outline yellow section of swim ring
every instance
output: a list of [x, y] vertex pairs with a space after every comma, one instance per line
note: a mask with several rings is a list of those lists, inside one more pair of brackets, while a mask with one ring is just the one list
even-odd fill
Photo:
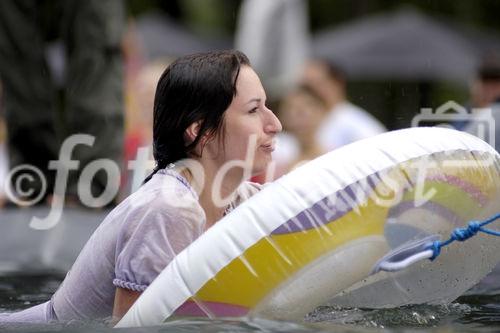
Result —
[[350, 211], [340, 218], [316, 228], [287, 234], [270, 235], [260, 240], [248, 249], [239, 257], [235, 259], [225, 267], [213, 278], [206, 283], [194, 297], [201, 301], [219, 302], [252, 308], [271, 291], [293, 274], [309, 263], [326, 253], [352, 240], [371, 235], [382, 234], [387, 214], [387, 208], [378, 206], [371, 201], [364, 207], [360, 207], [358, 211]]

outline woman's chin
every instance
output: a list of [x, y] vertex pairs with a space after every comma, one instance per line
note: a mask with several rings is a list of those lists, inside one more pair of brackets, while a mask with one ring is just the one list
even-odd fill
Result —
[[252, 177], [258, 176], [260, 177], [264, 175], [266, 179], [269, 178], [266, 174], [268, 172], [274, 172], [272, 167], [272, 159], [270, 156], [264, 160], [260, 161], [256, 161], [252, 170]]

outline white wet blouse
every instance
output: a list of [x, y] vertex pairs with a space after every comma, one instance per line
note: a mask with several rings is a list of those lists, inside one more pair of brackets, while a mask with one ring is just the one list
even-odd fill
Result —
[[[116, 287], [137, 291], [144, 291], [149, 285], [177, 254], [199, 237], [205, 230], [205, 214], [198, 201], [198, 196], [185, 178], [173, 169], [163, 169], [153, 176], [151, 180], [117, 206], [105, 219], [89, 239], [59, 288], [49, 301], [23, 311], [6, 315], [0, 315], [0, 326], [15, 322], [40, 322], [100, 319], [110, 317], [112, 313], [115, 291]], [[237, 189], [235, 200], [228, 206], [226, 213], [262, 189], [260, 184], [245, 182]]]

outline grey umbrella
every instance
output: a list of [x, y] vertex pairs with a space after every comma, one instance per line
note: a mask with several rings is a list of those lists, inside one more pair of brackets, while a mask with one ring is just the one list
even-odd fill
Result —
[[231, 48], [232, 44], [230, 40], [202, 38], [177, 23], [166, 15], [156, 12], [149, 12], [138, 17], [136, 21], [137, 31], [145, 50], [147, 58], [151, 60], [164, 57], [174, 57], [188, 54], [213, 50]]
[[335, 62], [346, 71], [351, 78], [378, 79], [440, 80], [466, 82], [473, 77], [480, 57], [480, 50], [461, 33], [451, 27], [423, 15], [414, 10], [404, 9], [391, 14], [378, 15], [356, 21], [337, 28], [323, 31], [316, 34], [313, 43], [313, 49], [316, 56], [327, 58]]

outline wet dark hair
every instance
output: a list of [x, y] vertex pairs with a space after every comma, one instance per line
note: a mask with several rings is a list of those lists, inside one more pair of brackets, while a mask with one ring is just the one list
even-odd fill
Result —
[[480, 80], [485, 81], [500, 81], [500, 54], [489, 54], [484, 56], [478, 70], [478, 76]]
[[[153, 135], [153, 154], [156, 162], [156, 166], [151, 175], [146, 178], [145, 183], [159, 170], [194, 153], [196, 147], [204, 135], [208, 134], [213, 138], [222, 128], [224, 113], [231, 103], [236, 93], [236, 83], [241, 67], [245, 65], [250, 66], [248, 58], [242, 52], [235, 50], [225, 50], [190, 55], [179, 58], [166, 68], [159, 80], [155, 95], [154, 104]], [[185, 131], [191, 124], [200, 121], [200, 127], [196, 137], [189, 145], [185, 141]]]

